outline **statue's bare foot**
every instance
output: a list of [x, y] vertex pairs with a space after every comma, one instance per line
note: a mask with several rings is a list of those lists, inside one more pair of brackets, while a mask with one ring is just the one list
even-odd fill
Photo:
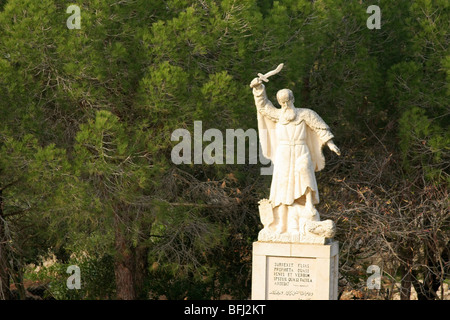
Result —
[[278, 225], [275, 231], [276, 234], [282, 234], [284, 231], [284, 227], [280, 225], [279, 227]]
[[314, 206], [311, 202], [307, 202], [305, 205], [306, 212], [311, 213], [309, 214], [314, 215], [317, 211]]
[[314, 206], [310, 212], [310, 220], [315, 221], [320, 221], [320, 216], [318, 211]]
[[312, 204], [308, 204], [308, 202], [305, 206], [305, 209], [301, 215], [301, 217], [307, 220], [312, 221], [318, 221], [320, 220], [320, 216], [318, 211]]

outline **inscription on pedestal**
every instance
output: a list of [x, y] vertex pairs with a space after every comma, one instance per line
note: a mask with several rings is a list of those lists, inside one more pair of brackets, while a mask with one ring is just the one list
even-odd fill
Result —
[[316, 259], [312, 258], [290, 258], [284, 257], [268, 256], [266, 265], [267, 267], [267, 284], [266, 299], [275, 300], [307, 300], [314, 299], [315, 294], [316, 276]]

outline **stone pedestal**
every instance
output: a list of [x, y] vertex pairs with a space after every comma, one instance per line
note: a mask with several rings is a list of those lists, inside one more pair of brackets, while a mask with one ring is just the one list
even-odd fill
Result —
[[339, 249], [338, 242], [334, 241], [328, 244], [312, 244], [265, 242], [259, 241], [253, 243], [252, 280], [252, 300], [336, 300], [338, 295], [338, 253]]

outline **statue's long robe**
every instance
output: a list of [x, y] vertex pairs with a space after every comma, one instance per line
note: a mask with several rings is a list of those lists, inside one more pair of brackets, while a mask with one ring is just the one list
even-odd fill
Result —
[[313, 204], [319, 203], [319, 194], [314, 171], [323, 170], [325, 163], [322, 148], [328, 141], [334, 137], [326, 123], [320, 117], [317, 113], [309, 109], [301, 108], [295, 108], [295, 118], [289, 122], [284, 120], [282, 109], [275, 108], [267, 97], [264, 85], [253, 89], [256, 107], [258, 111], [258, 129], [263, 155], [273, 162], [274, 167], [269, 199], [274, 207], [282, 204], [291, 205], [305, 194], [309, 186], [313, 196]]

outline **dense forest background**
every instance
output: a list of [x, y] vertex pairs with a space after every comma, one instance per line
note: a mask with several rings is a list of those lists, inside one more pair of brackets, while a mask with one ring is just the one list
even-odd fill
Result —
[[[361, 289], [368, 294], [366, 268], [373, 263], [381, 267], [383, 283], [376, 297], [390, 299], [396, 287], [402, 299], [409, 299], [413, 287], [419, 299], [443, 299], [443, 283], [450, 280], [450, 221], [448, 188], [450, 183], [450, 54], [449, 49], [450, 5], [447, 0], [388, 1], [336, 0], [154, 0], [65, 1], [61, 0], [0, 0], [0, 299], [26, 299], [29, 295], [27, 283], [44, 283], [46, 298], [65, 299], [186, 299], [249, 299], [251, 286], [251, 247], [261, 227], [257, 206], [260, 199], [268, 196], [271, 176], [260, 175], [261, 164], [173, 164], [171, 133], [181, 128], [193, 133], [194, 121], [202, 121], [202, 129], [256, 129], [256, 113], [249, 83], [260, 72], [264, 73], [284, 62], [284, 71], [270, 79], [267, 88], [272, 102], [277, 89], [290, 88], [296, 97], [296, 107], [312, 108], [328, 123], [342, 152], [341, 158], [325, 150], [326, 168], [317, 175], [321, 201], [318, 207], [321, 217], [335, 220], [340, 250], [340, 291]], [[69, 290], [66, 285], [69, 265], [77, 265], [81, 271], [81, 289]], [[368, 5], [378, 5], [381, 10], [381, 29], [368, 29]], [[65, 12], [71, 3], [80, 7], [81, 29], [68, 29], [66, 22], [72, 14]]]

